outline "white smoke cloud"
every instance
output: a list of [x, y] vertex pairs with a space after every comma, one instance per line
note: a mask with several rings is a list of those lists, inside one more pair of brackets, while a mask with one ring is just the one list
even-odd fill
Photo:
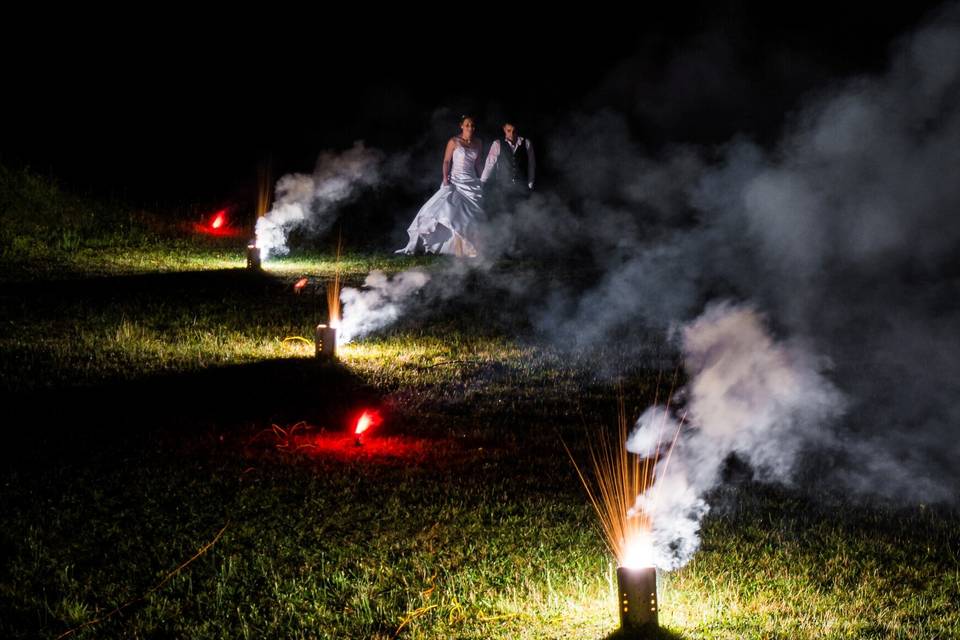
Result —
[[[777, 447], [766, 436], [770, 430], [744, 427], [727, 448], [753, 465], [760, 480], [782, 481], [798, 446], [819, 448], [827, 456], [818, 481], [854, 498], [882, 498], [904, 503], [956, 502], [960, 497], [956, 427], [960, 422], [960, 307], [958, 303], [960, 221], [960, 115], [960, 5], [953, 3], [916, 31], [897, 40], [886, 72], [836, 81], [810, 97], [789, 116], [780, 142], [763, 146], [741, 136], [716, 149], [703, 149], [694, 157], [690, 147], [665, 151], [662, 162], [645, 162], [642, 147], [625, 143], [629, 134], [616, 113], [600, 112], [580, 127], [565, 128], [557, 148], [564, 187], [572, 190], [560, 217], [561, 235], [574, 228], [567, 250], [585, 252], [596, 264], [592, 275], [567, 288], [555, 280], [535, 322], [557, 344], [582, 350], [615, 343], [643, 364], [641, 328], [661, 329], [692, 320], [713, 299], [747, 300], [767, 315], [779, 334], [793, 336], [785, 348], [791, 362], [822, 374], [824, 363], [812, 354], [824, 354], [835, 364], [829, 376], [844, 395], [847, 409], [842, 420], [794, 420]], [[776, 416], [787, 409], [773, 377], [764, 391]], [[584, 148], [603, 157], [600, 176], [584, 165]], [[527, 227], [548, 229], [550, 210], [538, 212], [545, 223]], [[755, 365], [782, 371], [774, 361]], [[726, 442], [723, 432], [711, 432], [719, 444]], [[694, 377], [686, 393], [705, 382]], [[734, 408], [722, 397], [724, 413]], [[685, 465], [707, 471], [711, 465]]]
[[430, 279], [430, 275], [421, 270], [409, 270], [390, 277], [380, 271], [372, 271], [367, 277], [362, 289], [347, 287], [342, 289], [340, 297], [342, 305], [341, 310], [342, 317], [338, 330], [338, 343], [345, 344], [394, 322], [400, 316], [410, 296], [424, 287]]
[[[804, 453], [817, 449], [832, 448], [836, 443], [832, 427], [846, 405], [843, 395], [824, 375], [828, 362], [813, 357], [803, 345], [775, 340], [768, 333], [761, 315], [750, 305], [713, 304], [698, 318], [682, 328], [681, 335], [685, 366], [691, 381], [682, 392], [686, 404], [682, 411], [683, 428], [666, 407], [651, 407], [639, 419], [626, 444], [628, 450], [642, 456], [651, 456], [660, 444], [660, 459], [655, 470], [655, 484], [646, 494], [638, 497], [636, 508], [645, 509], [652, 517], [654, 543], [659, 567], [676, 568], [686, 563], [699, 545], [699, 523], [707, 511], [706, 494], [720, 483], [724, 464], [733, 453], [751, 466], [757, 480], [790, 483]], [[680, 437], [668, 453], [677, 432]]]
[[[852, 495], [923, 501], [958, 500], [960, 361], [957, 249], [960, 239], [960, 23], [958, 5], [951, 5], [935, 22], [898, 42], [888, 72], [835, 84], [795, 111], [780, 142], [769, 148], [739, 137], [718, 149], [670, 148], [653, 161], [632, 144], [624, 118], [610, 111], [573, 119], [551, 142], [560, 183], [557, 193], [537, 193], [506, 216], [495, 217], [486, 225], [486, 258], [467, 268], [455, 263], [436, 272], [426, 300], [463, 295], [462, 279], [475, 276], [512, 297], [503, 307], [532, 311], [534, 326], [556, 344], [576, 351], [613, 342], [624, 352], [643, 344], [636, 332], [645, 328], [664, 329], [682, 322], [680, 345], [689, 380], [678, 407], [653, 407], [642, 415], [625, 446], [646, 457], [681, 431], [672, 453], [660, 457], [652, 490], [638, 497], [635, 507], [651, 513], [657, 565], [671, 570], [687, 563], [700, 545], [699, 528], [731, 455], [748, 464], [757, 482], [795, 483], [811, 459], [824, 462], [817, 480]], [[344, 290], [344, 339], [352, 339], [396, 320], [426, 283], [426, 273], [411, 279], [372, 274], [365, 290]], [[552, 273], [500, 286], [494, 260], [514, 247], [538, 257], [588, 259], [590, 266], [567, 280]], [[726, 298], [751, 301], [741, 304], [707, 302]]]
[[[395, 321], [402, 313], [426, 306], [412, 300], [461, 300], [464, 279], [505, 292], [504, 313], [530, 314], [536, 330], [559, 346], [576, 350], [616, 343], [618, 351], [635, 355], [647, 344], [637, 333], [689, 322], [680, 335], [690, 381], [684, 393], [685, 425], [669, 466], [658, 468], [657, 490], [637, 503], [652, 510], [661, 566], [679, 566], [695, 551], [708, 493], [719, 482], [725, 460], [732, 454], [749, 463], [759, 481], [791, 482], [808, 450], [830, 456], [822, 480], [850, 493], [919, 501], [956, 500], [960, 483], [955, 464], [960, 448], [955, 432], [960, 420], [960, 354], [956, 251], [960, 238], [960, 120], [960, 22], [955, 4], [934, 23], [899, 41], [887, 73], [839, 81], [796, 109], [779, 144], [762, 146], [740, 136], [717, 149], [667, 148], [652, 160], [632, 140], [624, 117], [608, 110], [574, 118], [549, 140], [558, 191], [537, 193], [506, 216], [494, 217], [485, 225], [485, 258], [466, 268], [456, 261], [434, 271], [430, 287], [393, 283], [380, 273], [363, 290], [344, 290], [344, 338], [353, 339]], [[495, 259], [517, 246], [522, 253], [561, 262], [570, 254], [576, 273], [553, 268], [521, 280], [496, 272]], [[658, 407], [642, 417], [628, 445], [644, 451], [675, 424]], [[709, 301], [726, 298], [751, 301], [746, 306], [714, 305], [693, 321]], [[778, 332], [794, 339], [773, 339], [757, 309], [762, 309]], [[827, 378], [828, 361], [813, 354], [827, 354], [836, 367]]]
[[321, 233], [330, 228], [336, 217], [336, 207], [352, 199], [362, 188], [374, 186], [381, 180], [383, 154], [376, 150], [366, 148], [362, 142], [357, 142], [352, 148], [342, 153], [323, 152], [318, 159], [316, 169], [312, 175], [294, 174], [284, 176], [277, 181], [275, 201], [271, 211], [256, 221], [256, 244], [260, 248], [262, 259], [288, 253], [287, 238], [292, 230], [306, 226], [316, 233]]

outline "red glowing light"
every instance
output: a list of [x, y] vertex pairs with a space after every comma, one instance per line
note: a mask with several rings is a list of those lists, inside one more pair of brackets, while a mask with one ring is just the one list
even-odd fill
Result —
[[369, 410], [365, 410], [357, 421], [354, 433], [358, 436], [367, 431], [369, 428], [377, 426], [382, 422], [382, 418], [378, 412]]
[[223, 227], [226, 221], [226, 210], [220, 210], [215, 214], [210, 223], [210, 227], [215, 230]]
[[300, 293], [302, 289], [306, 286], [308, 282], [308, 278], [304, 277], [296, 282], [293, 287], [295, 293]]
[[197, 233], [217, 237], [240, 237], [246, 233], [244, 229], [231, 227], [229, 213], [232, 207], [225, 207], [209, 215], [205, 214], [202, 218], [192, 224], [192, 229]]

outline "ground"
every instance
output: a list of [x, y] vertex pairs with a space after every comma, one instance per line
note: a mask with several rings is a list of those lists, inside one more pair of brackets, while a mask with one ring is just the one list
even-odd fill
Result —
[[[0, 381], [7, 433], [0, 484], [4, 515], [0, 531], [0, 637], [71, 637], [318, 638], [607, 638], [617, 629], [612, 561], [562, 442], [583, 455], [586, 432], [616, 426], [618, 395], [633, 418], [674, 382], [662, 362], [634, 363], [616, 381], [589, 363], [610, 354], [564, 354], [537, 340], [536, 332], [489, 319], [496, 303], [453, 305], [344, 347], [336, 363], [318, 363], [312, 356], [312, 326], [325, 319], [324, 285], [335, 269], [332, 254], [302, 254], [257, 273], [245, 270], [241, 248], [171, 240], [169, 245], [70, 247], [43, 261], [29, 246], [7, 252], [0, 290]], [[960, 529], [957, 514], [924, 504], [856, 506], [833, 494], [753, 484], [747, 474], [732, 474], [730, 484], [712, 496], [701, 548], [689, 566], [660, 576], [661, 624], [666, 638], [960, 638]], [[371, 268], [440, 267], [432, 261], [348, 253], [341, 261], [347, 283], [358, 284]], [[385, 421], [358, 447], [347, 433], [359, 410], [379, 409]], [[299, 295], [292, 286], [302, 275], [311, 281]]]

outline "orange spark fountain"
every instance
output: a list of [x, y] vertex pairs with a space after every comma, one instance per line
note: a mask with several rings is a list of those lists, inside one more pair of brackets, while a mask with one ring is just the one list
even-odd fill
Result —
[[[268, 212], [270, 206], [271, 186], [271, 171], [269, 159], [258, 167], [258, 187], [256, 207], [256, 219], [258, 220]], [[247, 268], [259, 270], [262, 266], [262, 258], [260, 249], [257, 245], [256, 237], [248, 244], [246, 253], [247, 259]]]
[[[588, 443], [592, 474], [585, 473], [577, 463], [569, 449], [564, 445], [582, 483], [597, 514], [604, 539], [617, 561], [618, 599], [622, 631], [625, 638], [641, 638], [658, 625], [658, 607], [651, 513], [638, 505], [637, 497], [648, 494], [655, 499], [654, 472], [659, 461], [661, 442], [645, 458], [626, 450], [626, 444], [629, 430], [621, 392], [618, 410], [618, 428], [615, 435], [606, 432]], [[679, 428], [670, 442], [667, 464], [679, 432]]]
[[625, 447], [629, 428], [621, 397], [620, 402], [616, 437], [605, 433], [589, 443], [589, 454], [593, 473], [590, 477], [579, 467], [568, 448], [568, 452], [598, 516], [605, 541], [620, 565], [631, 567], [652, 566], [652, 551], [650, 541], [651, 522], [648, 513], [635, 511], [636, 497], [646, 492], [652, 485], [656, 457], [643, 459], [627, 451]]
[[271, 171], [270, 162], [266, 161], [258, 167], [258, 192], [256, 206], [256, 215], [258, 219], [267, 213], [270, 205], [271, 181]]
[[333, 328], [338, 328], [340, 321], [340, 288], [341, 290], [339, 268], [335, 274], [333, 282], [328, 283], [326, 291], [327, 296], [328, 312], [329, 319], [328, 324]]
[[341, 287], [340, 276], [340, 258], [342, 250], [342, 235], [338, 239], [334, 279], [327, 285], [328, 323], [317, 325], [316, 334], [316, 354], [318, 358], [334, 358], [336, 353], [337, 339], [337, 328], [340, 323], [340, 291]]

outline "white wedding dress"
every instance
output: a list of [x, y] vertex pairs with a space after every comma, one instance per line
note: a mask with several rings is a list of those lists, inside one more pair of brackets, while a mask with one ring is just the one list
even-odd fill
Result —
[[409, 239], [407, 246], [395, 253], [413, 254], [417, 251], [418, 245], [422, 245], [425, 252], [472, 257], [478, 256], [477, 245], [478, 225], [483, 218], [482, 199], [482, 186], [476, 170], [476, 162], [482, 146], [466, 147], [457, 137], [453, 153], [449, 184], [442, 186], [421, 208], [408, 229]]

